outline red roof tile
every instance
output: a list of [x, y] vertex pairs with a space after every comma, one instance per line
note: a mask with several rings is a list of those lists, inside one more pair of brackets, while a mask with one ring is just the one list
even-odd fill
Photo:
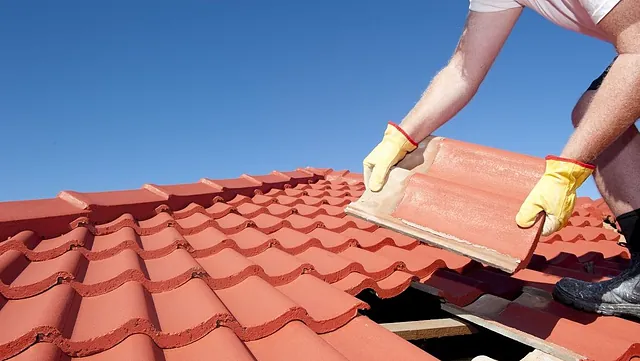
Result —
[[[596, 360], [616, 360], [632, 354], [639, 356], [638, 323], [614, 317], [599, 317], [573, 310], [552, 301], [542, 304], [517, 302], [525, 286], [549, 291], [558, 278], [567, 275], [588, 279], [601, 279], [620, 273], [628, 259], [628, 251], [616, 243], [621, 236], [601, 222], [610, 212], [602, 202], [581, 198], [568, 228], [541, 240], [528, 267], [511, 276], [452, 253], [420, 243], [414, 239], [344, 214], [344, 206], [364, 193], [361, 175], [343, 171], [310, 168], [228, 180], [203, 179], [198, 183], [179, 185], [145, 185], [141, 190], [106, 193], [66, 192], [51, 200], [0, 203], [0, 231], [5, 240], [0, 245], [0, 324], [16, 326], [0, 328], [0, 357], [21, 360], [68, 360], [88, 355], [83, 360], [116, 360], [134, 356], [141, 360], [195, 360], [215, 351], [217, 359], [242, 360], [296, 359], [302, 356], [321, 360], [436, 359], [357, 312], [370, 306], [354, 296], [368, 287], [382, 297], [393, 297], [407, 289], [412, 281], [422, 282], [448, 301], [463, 307], [488, 294], [512, 301], [497, 320]], [[579, 333], [612, 341], [609, 346], [583, 341]], [[536, 322], [524, 322], [523, 315], [535, 315]]]
[[391, 170], [385, 188], [380, 192], [367, 192], [356, 202], [346, 209], [347, 213], [375, 223], [424, 240], [430, 243], [461, 254], [511, 273], [523, 268], [528, 264], [542, 232], [541, 215], [532, 227], [520, 228], [514, 220], [515, 215], [529, 192], [544, 172], [545, 164], [543, 159], [484, 146], [438, 137], [429, 137], [420, 144], [419, 151], [410, 153], [395, 167]]

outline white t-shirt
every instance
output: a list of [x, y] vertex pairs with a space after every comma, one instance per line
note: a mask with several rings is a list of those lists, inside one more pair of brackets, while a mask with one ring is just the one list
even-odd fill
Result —
[[566, 29], [571, 30], [609, 42], [612, 40], [596, 26], [615, 6], [621, 0], [470, 0], [470, 4], [469, 9], [477, 12], [494, 12], [519, 7], [527, 7], [532, 9], [550, 21]]

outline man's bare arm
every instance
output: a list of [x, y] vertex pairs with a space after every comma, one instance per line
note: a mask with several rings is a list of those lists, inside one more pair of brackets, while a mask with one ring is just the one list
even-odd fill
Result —
[[434, 78], [423, 94], [419, 101], [400, 123], [400, 127], [415, 140], [419, 142], [432, 133], [458, 113], [472, 99], [498, 55], [521, 13], [523, 8], [516, 8], [498, 12], [484, 13], [470, 11], [458, 44], [449, 62]]
[[640, 0], [622, 0], [599, 24], [600, 28], [613, 37], [616, 50], [620, 53], [614, 62], [578, 126], [570, 138], [561, 154], [562, 157], [573, 159], [587, 163], [593, 162], [597, 156], [640, 118]]

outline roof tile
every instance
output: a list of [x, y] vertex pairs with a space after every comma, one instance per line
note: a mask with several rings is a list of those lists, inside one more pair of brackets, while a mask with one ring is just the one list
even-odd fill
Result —
[[88, 215], [89, 211], [80, 207], [76, 204], [70, 203], [61, 198], [4, 202], [0, 203], [0, 240], [4, 240], [22, 231], [32, 231], [47, 237], [51, 237], [59, 235], [70, 230], [70, 224], [78, 218]]
[[379, 192], [365, 192], [362, 197], [348, 207], [347, 213], [416, 237], [484, 262], [511, 273], [526, 266], [540, 237], [543, 217], [539, 214], [534, 225], [526, 228], [519, 227], [514, 220], [523, 201], [544, 171], [544, 160], [520, 154], [439, 137], [429, 137], [421, 143], [418, 151], [408, 154], [405, 159], [390, 171], [385, 189]]

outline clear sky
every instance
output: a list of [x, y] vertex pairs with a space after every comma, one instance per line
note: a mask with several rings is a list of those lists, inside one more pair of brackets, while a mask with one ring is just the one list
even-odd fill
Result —
[[[193, 182], [203, 177], [226, 178], [311, 166], [362, 171], [362, 159], [381, 139], [387, 120], [400, 121], [451, 54], [455, 46], [466, 15], [468, 0], [441, 0], [209, 1], [33, 1], [0, 2], [0, 161], [2, 165], [0, 200], [53, 197], [61, 190], [94, 191], [138, 188], [145, 183], [167, 184]], [[435, 134], [537, 156], [560, 153], [571, 132], [570, 111], [580, 94], [614, 57], [611, 45], [556, 27], [532, 11], [526, 10], [477, 96], [463, 111]], [[600, 197], [591, 180], [581, 188], [579, 194]]]

